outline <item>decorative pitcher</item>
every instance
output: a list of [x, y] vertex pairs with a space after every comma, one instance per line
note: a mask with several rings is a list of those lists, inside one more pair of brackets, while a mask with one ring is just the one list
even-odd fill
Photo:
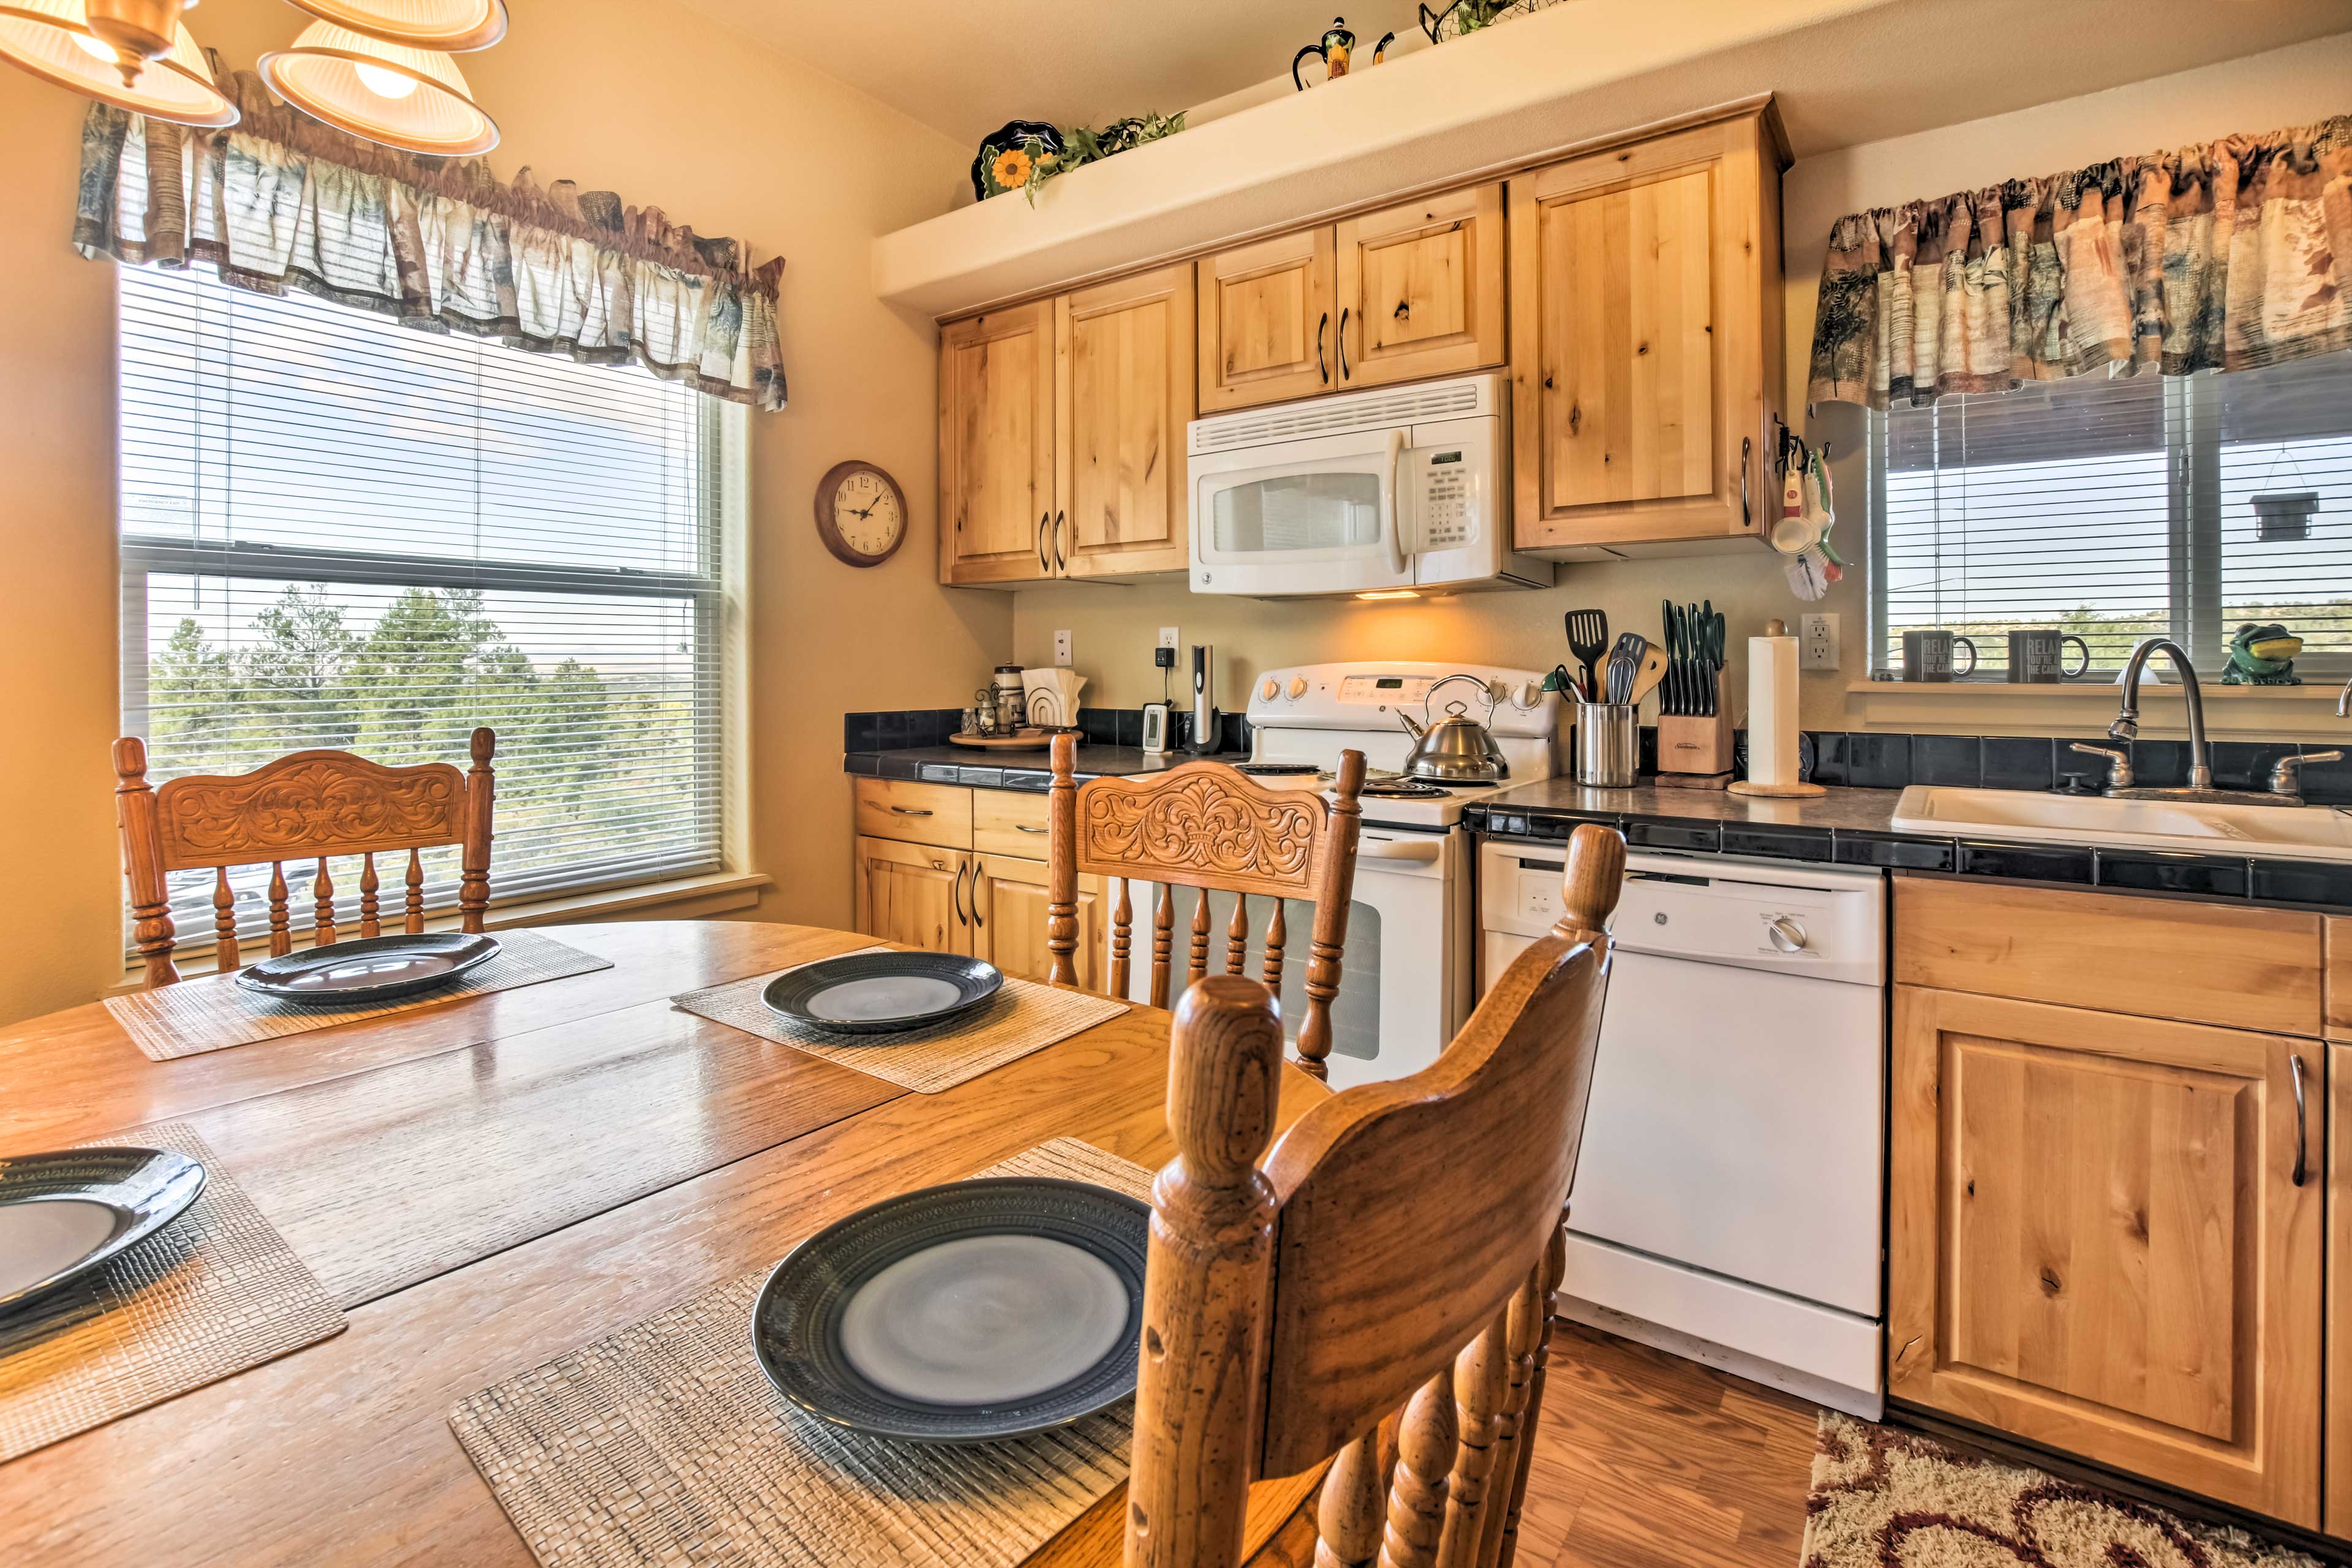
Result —
[[[1327, 67], [1327, 82], [1347, 75], [1357, 37], [1345, 25], [1343, 16], [1335, 16], [1334, 22], [1319, 41], [1303, 47], [1293, 58], [1294, 87], [1304, 91], [1305, 85], [1299, 75], [1299, 68], [1308, 56], [1320, 56]], [[1376, 46], [1373, 63], [1380, 63], [1389, 44], [1394, 40], [1395, 35], [1392, 31], [1384, 35]]]

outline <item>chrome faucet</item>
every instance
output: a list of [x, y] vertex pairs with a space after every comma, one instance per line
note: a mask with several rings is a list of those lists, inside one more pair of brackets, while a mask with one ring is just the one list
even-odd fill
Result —
[[2336, 708], [2336, 716], [2340, 719], [2352, 718], [2352, 679], [2348, 679], [2339, 695]]
[[[2139, 723], [2138, 689], [2146, 666], [2153, 653], [2163, 650], [2169, 658], [2180, 678], [2187, 707], [2190, 754], [2188, 788], [2130, 787], [2128, 793], [2135, 798], [2158, 797], [2180, 798], [2218, 794], [2213, 790], [2200, 683], [2189, 655], [2178, 643], [2165, 637], [2143, 639], [2134, 649], [2122, 674], [2121, 710], [2106, 731], [2111, 739], [2126, 742], [2136, 739]], [[2114, 796], [2126, 792], [2111, 784], [2106, 793]]]

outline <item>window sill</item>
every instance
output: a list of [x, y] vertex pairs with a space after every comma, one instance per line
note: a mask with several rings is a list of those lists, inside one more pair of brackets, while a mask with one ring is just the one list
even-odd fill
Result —
[[[2120, 688], [2110, 677], [2059, 683], [1852, 681], [1845, 688], [1846, 715], [1868, 727], [1978, 733], [2010, 728], [2046, 732], [2035, 727], [2056, 723], [2099, 729], [2120, 706]], [[2325, 733], [2338, 727], [2333, 710], [2341, 686], [2337, 680], [2307, 679], [2300, 687], [2226, 687], [2210, 679], [2200, 685], [2208, 732], [2215, 736], [2279, 738], [2287, 732]], [[2179, 685], [2147, 680], [2139, 689], [2143, 734], [2155, 738], [2186, 734], [2186, 710]]]
[[[585, 923], [625, 918], [698, 919], [753, 907], [773, 879], [766, 874], [721, 872], [548, 898], [490, 909], [485, 920], [486, 929], [493, 931], [554, 923]], [[215, 952], [208, 943], [183, 945], [174, 954], [174, 962], [184, 979], [215, 973]], [[123, 982], [104, 994], [121, 994], [144, 988], [140, 966], [135, 960], [126, 963]], [[458, 918], [452, 911], [427, 920], [427, 931], [457, 930]]]

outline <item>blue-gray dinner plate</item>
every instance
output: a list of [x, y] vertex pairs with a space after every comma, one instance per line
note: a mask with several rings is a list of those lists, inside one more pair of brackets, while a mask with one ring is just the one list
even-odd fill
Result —
[[7, 1313], [89, 1272], [172, 1223], [194, 1203], [205, 1184], [204, 1165], [175, 1152], [139, 1147], [89, 1147], [0, 1158], [0, 1313]]
[[779, 975], [763, 989], [761, 1000], [771, 1010], [798, 1025], [831, 1033], [856, 1034], [901, 1033], [940, 1023], [977, 1007], [997, 994], [1004, 981], [1001, 971], [985, 961], [954, 954], [916, 952], [856, 952], [803, 965]]
[[497, 956], [501, 946], [496, 938], [481, 934], [435, 932], [364, 938], [301, 950], [265, 960], [238, 973], [238, 987], [280, 1000], [320, 1005], [362, 1005], [421, 994], [449, 984]]

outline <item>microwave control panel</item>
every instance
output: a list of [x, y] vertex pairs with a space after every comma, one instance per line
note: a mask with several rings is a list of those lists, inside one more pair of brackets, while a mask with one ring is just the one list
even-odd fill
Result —
[[1474, 537], [1471, 511], [1472, 494], [1465, 452], [1460, 447], [1436, 449], [1422, 460], [1423, 479], [1420, 499], [1420, 549], [1427, 552], [1457, 549], [1470, 545]]

